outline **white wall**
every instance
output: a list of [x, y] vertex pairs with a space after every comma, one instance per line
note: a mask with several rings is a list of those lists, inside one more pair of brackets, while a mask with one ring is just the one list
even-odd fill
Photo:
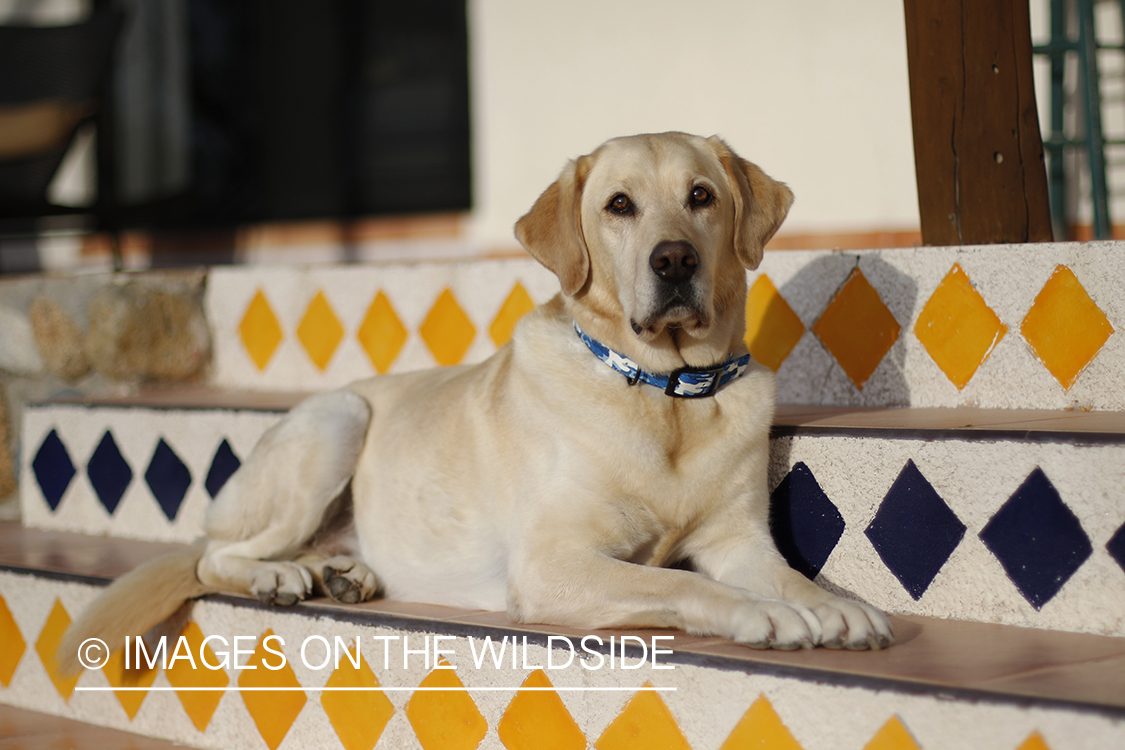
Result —
[[471, 223], [472, 237], [487, 248], [513, 245], [511, 226], [558, 173], [567, 159], [590, 151], [607, 138], [639, 132], [682, 130], [705, 135], [720, 134], [739, 152], [791, 186], [798, 198], [783, 232], [854, 231], [918, 228], [902, 0], [698, 0], [619, 0], [610, 3], [593, 0], [469, 0], [476, 206]]
[[88, 13], [91, 0], [0, 0], [0, 23], [11, 24], [48, 25], [63, 25], [78, 22]]

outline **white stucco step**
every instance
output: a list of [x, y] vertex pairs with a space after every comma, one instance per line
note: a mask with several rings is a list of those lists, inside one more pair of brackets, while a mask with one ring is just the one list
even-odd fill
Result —
[[[759, 268], [748, 273], [747, 344], [755, 357], [776, 371], [782, 402], [859, 406], [1125, 409], [1125, 305], [1119, 292], [1125, 273], [1123, 242], [908, 248], [860, 251], [768, 251]], [[319, 390], [375, 374], [485, 359], [507, 340], [516, 318], [559, 292], [556, 278], [528, 257], [524, 259], [378, 265], [213, 267], [208, 274], [205, 310], [213, 332], [213, 383], [224, 388]]]
[[[1113, 412], [916, 409], [857, 409], [781, 406], [773, 429], [769, 480], [775, 538], [790, 563], [826, 587], [856, 595], [889, 612], [1125, 636], [1125, 414]], [[299, 395], [176, 391], [102, 402], [53, 402], [30, 406], [24, 413], [21, 493], [23, 521], [28, 527], [158, 541], [189, 541], [201, 534], [203, 517], [214, 495], [262, 434]]]
[[[184, 636], [180, 659], [138, 681], [124, 682], [111, 671], [87, 670], [75, 682], [59, 679], [44, 660], [68, 622], [112, 576], [171, 546], [25, 529], [7, 523], [0, 531], [0, 702], [202, 748], [432, 748], [435, 735], [459, 746], [493, 748], [644, 746], [657, 738], [670, 747], [716, 750], [769, 740], [774, 746], [810, 750], [861, 750], [866, 747], [961, 747], [983, 750], [1107, 748], [1125, 744], [1125, 639], [908, 616], [893, 616], [899, 643], [883, 652], [759, 652], [718, 639], [695, 638], [676, 631], [586, 631], [511, 623], [503, 614], [380, 601], [352, 607], [316, 600], [283, 610], [240, 597], [216, 596], [200, 600], [171, 627], [166, 656]], [[358, 638], [363, 659], [358, 670], [342, 652], [339, 665], [325, 659], [336, 639], [352, 648]], [[485, 638], [508, 649], [498, 662], [484, 655]], [[220, 663], [236, 644], [242, 652], [237, 663], [254, 671]], [[219, 670], [203, 667], [199, 647], [209, 637], [206, 659]], [[339, 687], [367, 686], [364, 692], [338, 692]], [[434, 649], [450, 668], [438, 669]]]

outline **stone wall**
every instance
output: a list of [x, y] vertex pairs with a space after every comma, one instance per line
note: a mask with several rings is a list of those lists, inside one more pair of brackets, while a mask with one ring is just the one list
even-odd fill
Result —
[[211, 335], [202, 307], [207, 275], [203, 270], [137, 274], [98, 274], [67, 276], [38, 275], [0, 280], [0, 517], [13, 514], [18, 433], [23, 404], [63, 396], [120, 396], [154, 384], [202, 382], [208, 375], [211, 356]]

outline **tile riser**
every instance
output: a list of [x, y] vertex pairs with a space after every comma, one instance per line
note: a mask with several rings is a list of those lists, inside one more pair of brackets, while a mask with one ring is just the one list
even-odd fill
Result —
[[[880, 436], [874, 431], [860, 435], [779, 435], [773, 438], [769, 483], [775, 509], [790, 509], [795, 527], [787, 530], [775, 522], [775, 534], [792, 562], [830, 588], [862, 598], [887, 611], [1112, 635], [1125, 635], [1125, 511], [1118, 500], [1125, 481], [1125, 444], [1090, 445], [1062, 436], [1052, 440], [972, 439], [952, 432], [940, 440]], [[22, 501], [24, 523], [32, 527], [160, 541], [190, 541], [202, 534], [202, 518], [212, 498], [206, 480], [213, 474], [220, 445], [227, 444], [238, 459], [246, 457], [260, 433], [279, 418], [280, 412], [261, 411], [136, 409], [47, 405], [25, 411]], [[97, 494], [88, 464], [109, 433], [132, 477], [112, 514]], [[181, 476], [191, 478], [172, 521], [151, 488], [163, 486], [150, 470], [160, 444], [182, 464]], [[53, 509], [36, 462], [52, 434], [64, 448], [75, 473]], [[1039, 516], [1057, 511], [1070, 527], [1064, 535], [1051, 524], [1040, 534], [1052, 545], [1046, 553], [1037, 552], [1011, 517]], [[1010, 572], [1023, 565], [1022, 550], [1032, 550], [1031, 573]], [[946, 542], [932, 545], [936, 530], [945, 533]]]
[[[914, 685], [757, 666], [739, 666], [727, 660], [702, 660], [686, 654], [667, 658], [672, 670], [585, 670], [576, 666], [546, 671], [555, 712], [560, 704], [571, 719], [580, 742], [618, 748], [613, 735], [629, 722], [682, 739], [693, 750], [719, 749], [745, 719], [758, 735], [787, 736], [802, 750], [860, 750], [882, 732], [906, 731], [919, 746], [1012, 750], [1038, 736], [1052, 750], [1114, 747], [1125, 741], [1125, 718], [1120, 711], [962, 690], [932, 689]], [[0, 570], [0, 592], [27, 645], [7, 685], [0, 687], [0, 702], [172, 740], [201, 748], [268, 747], [262, 732], [272, 730], [276, 748], [339, 748], [354, 731], [332, 717], [315, 688], [327, 685], [333, 668], [313, 669], [301, 663], [300, 644], [311, 636], [361, 640], [365, 660], [380, 686], [407, 689], [384, 693], [392, 710], [375, 748], [421, 748], [415, 725], [427, 700], [456, 694], [413, 692], [435, 676], [416, 654], [404, 670], [396, 643], [388, 666], [378, 636], [397, 636], [421, 647], [427, 634], [453, 636], [441, 644], [463, 686], [517, 688], [547, 657], [542, 636], [530, 635], [526, 664], [474, 667], [472, 647], [487, 635], [498, 638], [515, 632], [450, 623], [389, 618], [364, 621], [362, 617], [339, 620], [297, 611], [285, 612], [238, 601], [210, 600], [197, 603], [190, 616], [202, 635], [246, 636], [249, 650], [268, 629], [281, 638], [292, 677], [305, 701], [290, 712], [275, 705], [264, 731], [258, 728], [248, 695], [232, 688], [247, 685], [246, 671], [226, 670], [227, 689], [212, 708], [189, 710], [174, 692], [148, 691], [132, 720], [113, 693], [76, 691], [66, 699], [48, 676], [36, 649], [53, 609], [76, 612], [97, 593], [97, 586]], [[504, 719], [514, 708], [515, 691], [457, 693], [457, 700], [472, 699], [466, 727], [447, 727], [450, 734], [478, 732], [484, 749], [504, 748], [505, 724], [534, 716], [534, 711]], [[101, 672], [87, 672], [77, 682], [78, 687], [107, 687], [109, 683]], [[160, 670], [151, 687], [170, 688], [169, 675]], [[636, 689], [646, 685], [677, 690], [641, 695]], [[627, 688], [618, 692], [580, 692], [568, 688]], [[265, 684], [282, 684], [285, 678], [272, 672]], [[307, 654], [310, 666], [320, 659], [311, 646]], [[663, 706], [652, 709], [656, 694]]]
[[[910, 249], [855, 252], [801, 251], [767, 253], [760, 267], [747, 275], [752, 290], [748, 314], [751, 350], [777, 370], [781, 402], [873, 406], [884, 405], [1125, 409], [1120, 373], [1125, 369], [1125, 312], [1118, 292], [1125, 268], [1119, 243], [1091, 243]], [[334, 387], [383, 371], [400, 372], [441, 363], [481, 361], [507, 336], [493, 326], [511, 312], [513, 297], [540, 304], [558, 292], [557, 280], [530, 259], [405, 266], [215, 268], [209, 274], [207, 312], [214, 331], [214, 381], [217, 386], [251, 389], [312, 390]], [[889, 338], [868, 354], [864, 330], [853, 325], [858, 320]], [[1058, 339], [1080, 338], [1090, 335], [1075, 352], [1058, 348]], [[840, 296], [855, 281], [864, 294]], [[377, 331], [384, 343], [371, 349], [371, 331]], [[1064, 327], [1056, 332], [1049, 322], [1061, 316]]]

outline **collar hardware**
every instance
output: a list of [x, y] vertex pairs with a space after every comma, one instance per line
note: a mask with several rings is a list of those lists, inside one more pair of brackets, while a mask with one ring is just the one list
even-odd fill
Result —
[[[726, 365], [725, 364], [710, 368], [699, 368], [685, 367], [675, 370], [668, 375], [668, 383], [665, 389], [665, 394], [673, 397], [698, 398], [711, 396], [720, 387], [721, 381]], [[682, 387], [686, 389], [682, 391], [677, 391]]]

